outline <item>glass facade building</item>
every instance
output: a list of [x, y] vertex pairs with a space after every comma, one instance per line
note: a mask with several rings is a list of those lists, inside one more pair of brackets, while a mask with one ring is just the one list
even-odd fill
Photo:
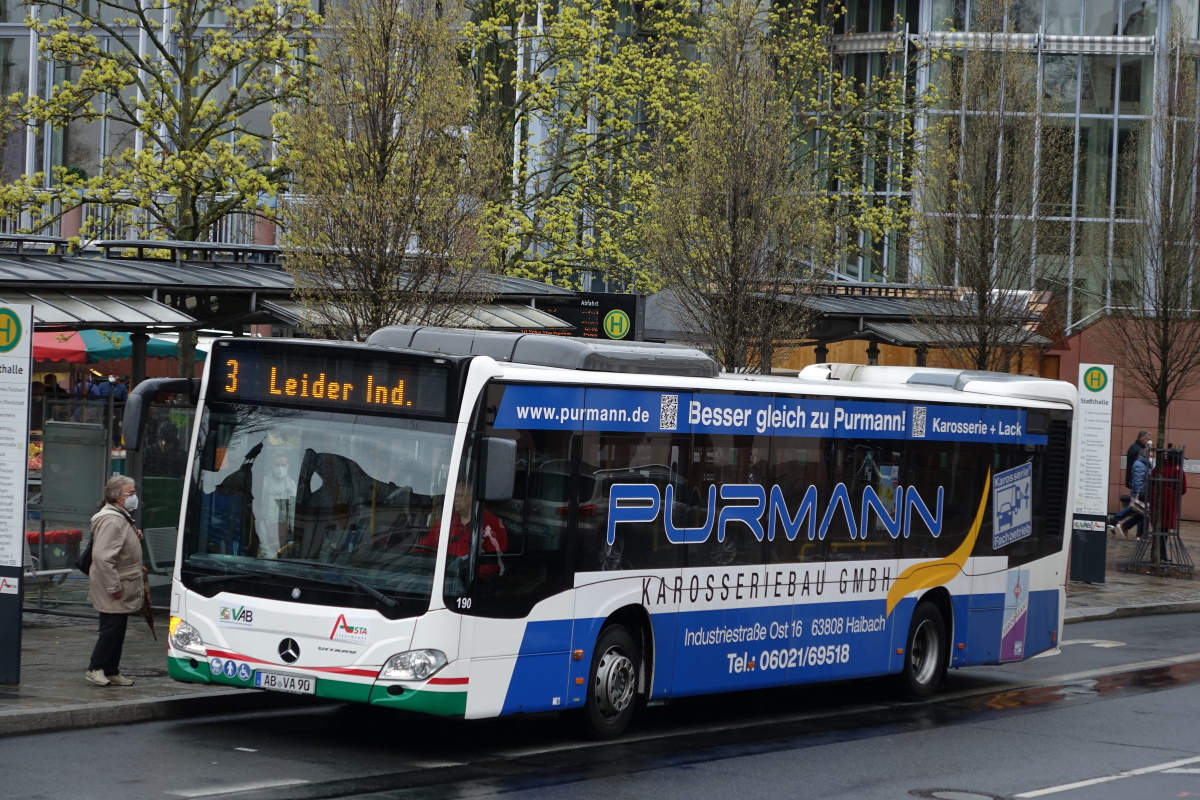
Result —
[[[848, 41], [859, 40], [846, 57], [846, 69], [865, 75], [878, 68], [870, 62], [883, 52], [889, 37], [901, 33], [949, 50], [951, 57], [918, 71], [918, 85], [935, 85], [961, 75], [961, 49], [1007, 38], [1006, 46], [1036, 55], [1042, 123], [1067, 128], [1073, 152], [1067, 161], [1072, 173], [1055, 185], [1065, 186], [1039, 208], [1038, 218], [1058, 234], [1045, 237], [1046, 256], [1066, 260], [1068, 322], [1075, 330], [1113, 304], [1114, 288], [1120, 281], [1140, 280], [1140, 256], [1130, 251], [1122, 226], [1137, 225], [1138, 193], [1150, 190], [1130, 176], [1147, 173], [1150, 137], [1136, 135], [1147, 126], [1153, 110], [1164, 59], [1173, 25], [1186, 41], [1191, 54], [1200, 53], [1200, 0], [1012, 0], [1006, 34], [975, 37], [973, 7], [993, 0], [849, 0], [847, 17]], [[916, 274], [921, 265], [903, 251], [876, 246], [861, 248], [874, 253], [842, 266], [844, 276], [854, 281], [899, 281]], [[970, 115], [972, 109], [939, 107], [930, 116]], [[871, 39], [879, 43], [875, 53], [869, 52]]]

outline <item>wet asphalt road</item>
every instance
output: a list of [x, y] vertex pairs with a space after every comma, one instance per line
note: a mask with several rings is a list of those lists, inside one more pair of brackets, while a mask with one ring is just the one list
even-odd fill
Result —
[[646, 710], [625, 737], [611, 745], [581, 741], [565, 721], [553, 716], [465, 723], [391, 714], [368, 708], [318, 704], [285, 711], [154, 723], [4, 739], [0, 747], [0, 794], [7, 798], [234, 798], [465, 798], [505, 794], [514, 800], [648, 798], [653, 800], [815, 798], [976, 800], [980, 798], [1048, 797], [1069, 800], [1200, 796], [1200, 615], [1165, 615], [1070, 625], [1060, 653], [1018, 664], [953, 672], [935, 701], [916, 705], [895, 703], [881, 681], [687, 700]]

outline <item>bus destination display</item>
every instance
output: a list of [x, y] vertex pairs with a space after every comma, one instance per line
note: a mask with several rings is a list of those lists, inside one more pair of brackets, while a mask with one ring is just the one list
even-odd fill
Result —
[[272, 349], [255, 352], [238, 349], [218, 348], [210, 380], [213, 396], [229, 400], [282, 402], [342, 411], [399, 412], [421, 415], [445, 415], [447, 407], [448, 368], [445, 364], [417, 363], [375, 358], [369, 359], [355, 358], [351, 353], [332, 351], [328, 356], [310, 351], [304, 354]]

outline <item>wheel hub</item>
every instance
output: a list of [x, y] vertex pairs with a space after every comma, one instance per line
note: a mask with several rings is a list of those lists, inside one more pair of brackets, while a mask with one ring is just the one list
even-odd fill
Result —
[[939, 648], [939, 637], [934, 625], [928, 621], [923, 621], [918, 628], [913, 637], [912, 651], [910, 655], [914, 677], [920, 684], [926, 684], [933, 680], [938, 668], [936, 659]]
[[635, 679], [632, 661], [621, 651], [614, 648], [604, 654], [597, 665], [595, 693], [598, 709], [607, 717], [618, 715], [630, 705], [634, 695]]

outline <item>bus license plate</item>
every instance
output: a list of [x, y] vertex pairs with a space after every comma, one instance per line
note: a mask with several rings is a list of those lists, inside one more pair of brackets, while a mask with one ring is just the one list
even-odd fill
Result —
[[257, 671], [254, 678], [254, 686], [258, 688], [284, 692], [303, 694], [315, 694], [315, 678], [281, 673]]

